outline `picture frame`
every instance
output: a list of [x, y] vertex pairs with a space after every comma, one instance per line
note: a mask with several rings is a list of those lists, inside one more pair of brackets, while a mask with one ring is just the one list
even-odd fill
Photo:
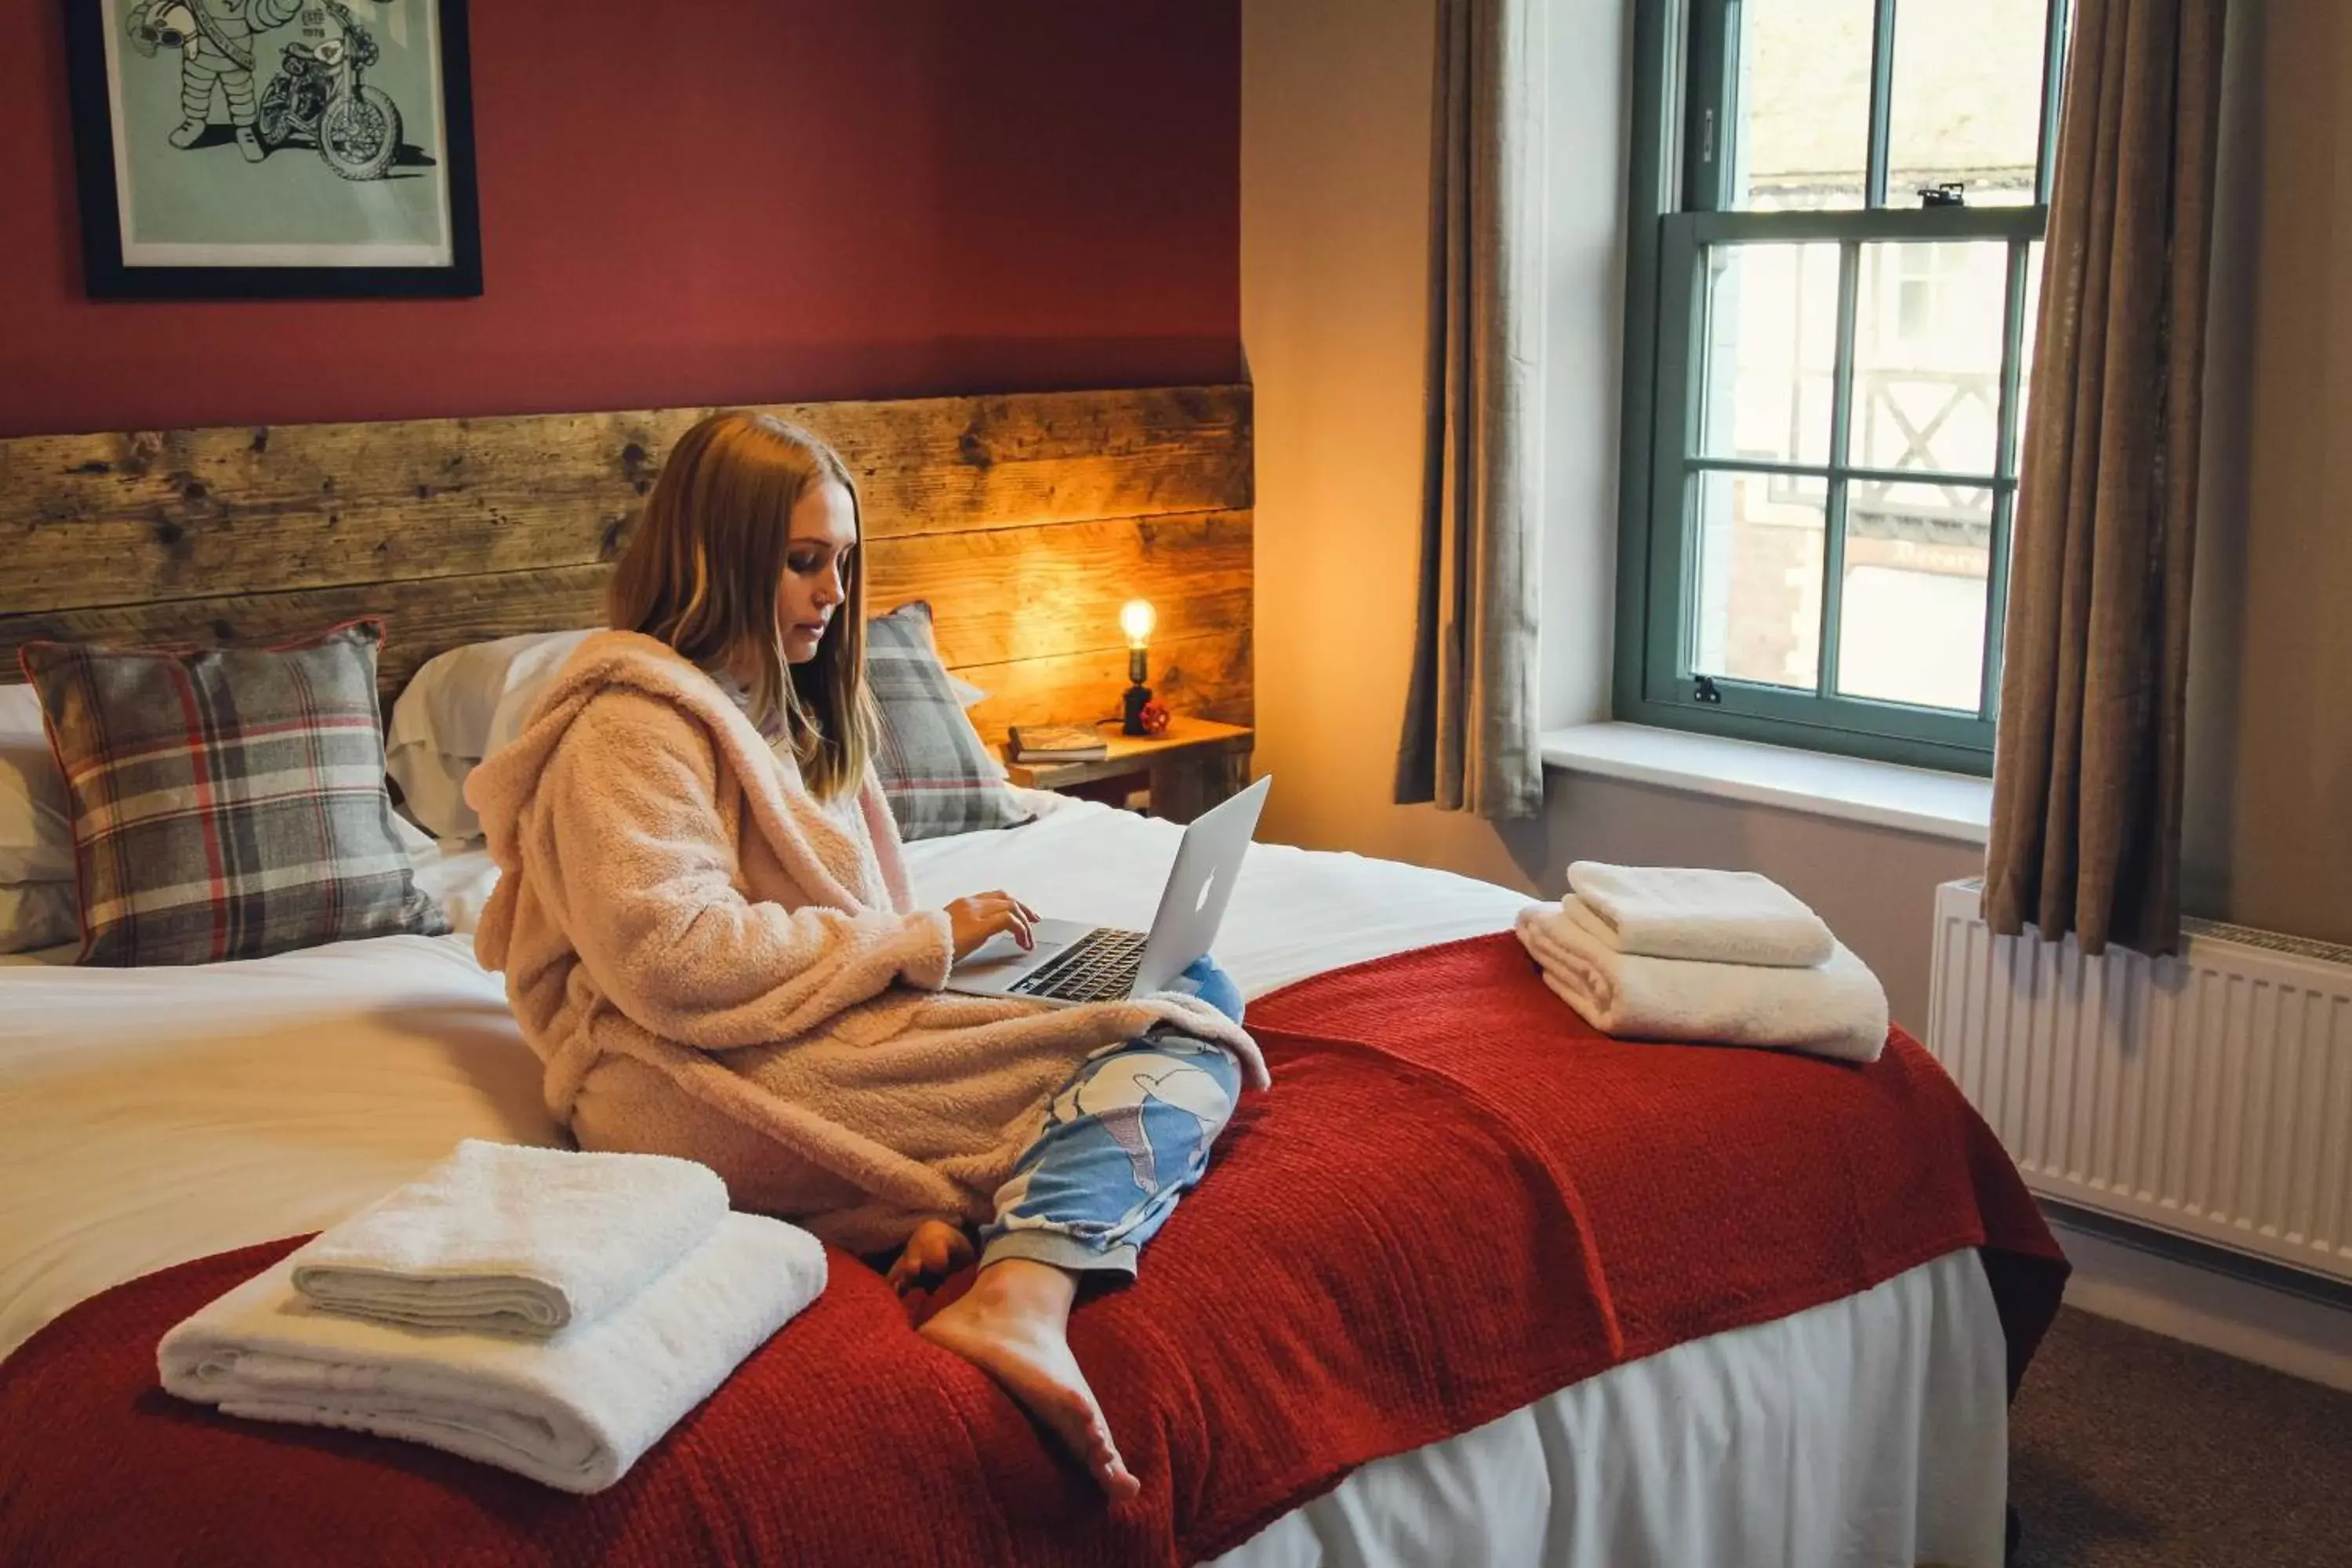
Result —
[[469, 297], [482, 292], [466, 0], [66, 0], [68, 65], [87, 289], [94, 300], [173, 300]]

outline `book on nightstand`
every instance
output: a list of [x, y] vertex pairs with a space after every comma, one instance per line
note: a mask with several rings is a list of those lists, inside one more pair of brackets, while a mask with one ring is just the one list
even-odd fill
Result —
[[1009, 728], [1013, 762], [1024, 763], [1074, 763], [1103, 759], [1108, 753], [1108, 743], [1097, 731], [1068, 725], [1015, 725]]

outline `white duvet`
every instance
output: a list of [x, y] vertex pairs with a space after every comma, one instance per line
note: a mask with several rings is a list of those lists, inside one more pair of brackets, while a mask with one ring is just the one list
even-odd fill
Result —
[[[0, 960], [0, 1357], [75, 1303], [136, 1276], [210, 1253], [322, 1228], [417, 1174], [467, 1137], [558, 1142], [541, 1101], [538, 1066], [514, 1030], [498, 977], [479, 970], [461, 935], [388, 938], [205, 968], [118, 971], [71, 967], [69, 952]], [[1224, 1568], [1408, 1563], [1999, 1563], [2006, 1435], [2000, 1330], [1979, 1269], [1965, 1252], [1924, 1266], [1861, 1296], [1685, 1346], [1587, 1381], [1478, 1431], [1369, 1467], [1224, 1559]], [[1494, 885], [1395, 863], [1262, 845], [1252, 849], [1215, 950], [1252, 996], [1338, 965], [1509, 927], [1524, 896]], [[1048, 813], [1030, 826], [913, 845], [916, 894], [926, 904], [1002, 886], [1049, 915], [1139, 929], [1148, 924], [1178, 838], [1173, 827], [1122, 813], [1041, 796]], [[449, 857], [428, 879], [460, 929], [469, 931], [491, 874], [479, 853]]]
[[[135, 1276], [222, 1250], [322, 1228], [423, 1171], [467, 1137], [542, 1143], [562, 1141], [541, 1103], [539, 1068], [509, 1016], [500, 980], [475, 964], [468, 934], [495, 871], [479, 851], [450, 857], [425, 876], [461, 934], [375, 939], [216, 966], [125, 970], [72, 967], [69, 950], [0, 961], [0, 1356], [75, 1302]], [[1332, 966], [1507, 926], [1520, 900], [1500, 888], [1423, 868], [1270, 846], [1253, 848], [1216, 950], [1252, 995]], [[1179, 835], [1166, 824], [1045, 795], [1045, 816], [1023, 828], [924, 842], [909, 848], [918, 898], [927, 904], [1000, 885], [1054, 916], [1141, 928], [1149, 923]]]

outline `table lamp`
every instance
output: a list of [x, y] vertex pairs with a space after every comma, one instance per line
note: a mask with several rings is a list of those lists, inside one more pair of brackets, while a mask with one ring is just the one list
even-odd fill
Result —
[[1119, 612], [1119, 623], [1129, 647], [1129, 670], [1130, 684], [1123, 697], [1123, 734], [1139, 737], [1150, 733], [1144, 721], [1144, 707], [1151, 701], [1152, 694], [1146, 683], [1148, 676], [1147, 642], [1157, 620], [1154, 609], [1148, 601], [1138, 599], [1128, 602]]

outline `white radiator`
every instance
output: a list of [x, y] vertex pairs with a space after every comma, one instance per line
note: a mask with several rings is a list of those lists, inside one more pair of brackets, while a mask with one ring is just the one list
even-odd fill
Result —
[[2192, 920], [2182, 956], [2156, 961], [2118, 949], [2087, 960], [2074, 942], [1994, 937], [1979, 919], [1978, 882], [1946, 883], [1937, 893], [1928, 1046], [1997, 1132], [2035, 1193], [2334, 1278], [2352, 1281], [2352, 949]]

